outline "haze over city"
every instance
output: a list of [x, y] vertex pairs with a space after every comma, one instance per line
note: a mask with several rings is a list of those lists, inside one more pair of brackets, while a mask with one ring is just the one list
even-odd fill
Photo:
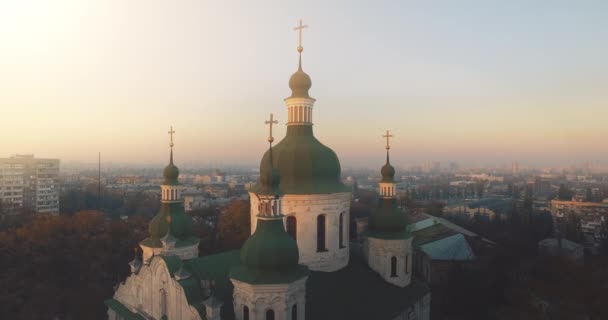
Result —
[[382, 162], [382, 132], [390, 128], [395, 134], [393, 150], [396, 165], [435, 161], [457, 161], [464, 164], [509, 164], [516, 159], [523, 165], [567, 165], [588, 162], [608, 163], [608, 151], [605, 147], [608, 88], [608, 43], [597, 39], [608, 39], [607, 2], [538, 1], [533, 3], [494, 1], [387, 1], [383, 3], [304, 1], [225, 2], [193, 1], [3, 1], [0, 5], [0, 96], [4, 134], [0, 136], [0, 154], [33, 153], [40, 157], [94, 163], [100, 150], [105, 161], [134, 164], [167, 162], [167, 130], [171, 124], [176, 128], [176, 152], [181, 163], [256, 164], [267, 145], [264, 121], [271, 111], [281, 123], [274, 132], [279, 141], [284, 135], [287, 112], [282, 100], [289, 95], [288, 78], [297, 68], [297, 39], [291, 27], [302, 16], [310, 26], [304, 33], [303, 69], [312, 77], [311, 95], [318, 100], [315, 106], [315, 135], [339, 154], [343, 166], [376, 166]]

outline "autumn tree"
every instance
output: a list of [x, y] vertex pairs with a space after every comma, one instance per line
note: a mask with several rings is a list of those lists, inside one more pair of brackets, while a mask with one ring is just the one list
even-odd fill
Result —
[[243, 200], [234, 200], [225, 207], [220, 215], [217, 227], [217, 235], [221, 248], [225, 250], [230, 249], [239, 249], [250, 235], [251, 226], [250, 219], [250, 205], [249, 201]]

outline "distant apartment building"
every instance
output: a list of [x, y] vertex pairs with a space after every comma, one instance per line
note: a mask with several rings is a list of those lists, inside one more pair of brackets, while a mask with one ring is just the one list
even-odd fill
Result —
[[9, 158], [0, 158], [0, 199], [4, 211], [8, 213], [17, 213], [22, 209], [31, 210], [38, 213], [59, 213], [59, 192], [60, 190], [58, 181], [59, 171], [59, 159], [38, 159], [31, 155], [16, 155]]
[[591, 253], [597, 253], [602, 240], [601, 227], [603, 221], [608, 221], [608, 202], [585, 202], [571, 201], [551, 200], [551, 213], [554, 220], [554, 226], [556, 234], [560, 232], [569, 215], [574, 215], [580, 218], [581, 231], [585, 240], [583, 244]]

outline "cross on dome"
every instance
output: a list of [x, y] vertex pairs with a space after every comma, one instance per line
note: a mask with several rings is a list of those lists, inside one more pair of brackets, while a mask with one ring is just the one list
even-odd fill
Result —
[[299, 20], [299, 25], [293, 28], [295, 29], [292, 30], [297, 30], [299, 34], [299, 45], [297, 49], [300, 54], [303, 50], [302, 41], [302, 31], [304, 28], [308, 28], [308, 25], [303, 25], [302, 19]]
[[273, 115], [271, 112], [269, 120], [265, 121], [265, 124], [269, 125], [269, 133], [268, 142], [271, 143], [274, 141], [272, 130], [273, 128], [273, 124], [278, 124], [278, 121], [273, 119]]
[[385, 135], [381, 136], [384, 138], [386, 138], [386, 149], [389, 150], [390, 148], [390, 143], [389, 139], [393, 137], [395, 137], [389, 132], [391, 131], [387, 130]]
[[175, 132], [173, 129], [172, 125], [170, 128], [170, 131], [168, 133], [170, 136], [170, 147], [173, 148], [174, 144], [173, 139], [173, 135]]

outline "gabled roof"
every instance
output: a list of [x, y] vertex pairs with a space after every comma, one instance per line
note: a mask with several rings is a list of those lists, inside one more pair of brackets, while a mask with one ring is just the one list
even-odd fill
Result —
[[457, 232], [441, 224], [438, 223], [413, 232], [414, 236], [413, 245], [416, 247], [429, 243], [437, 241], [457, 234]]
[[454, 235], [435, 241], [421, 245], [420, 248], [424, 253], [434, 260], [463, 261], [474, 260], [475, 256], [471, 248], [465, 238], [462, 234], [454, 234]]

